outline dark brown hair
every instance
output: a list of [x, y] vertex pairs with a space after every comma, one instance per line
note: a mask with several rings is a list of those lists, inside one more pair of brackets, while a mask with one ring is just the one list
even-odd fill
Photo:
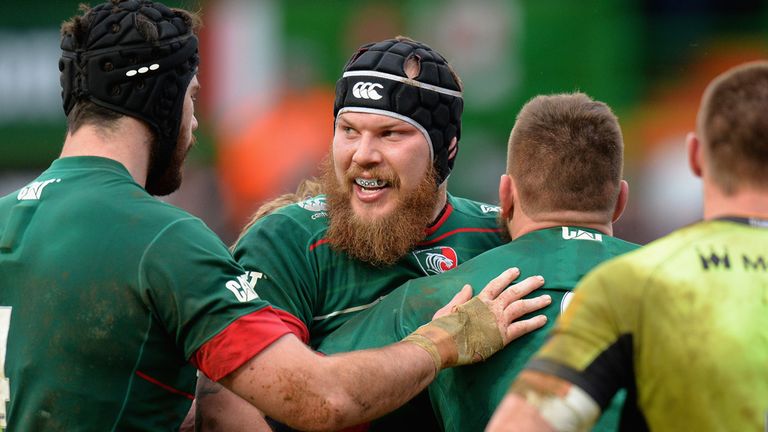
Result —
[[740, 65], [718, 76], [707, 88], [703, 96], [698, 117], [699, 136], [708, 155], [707, 159], [713, 181], [728, 195], [737, 192], [740, 186], [749, 186], [768, 190], [768, 61], [759, 61]]
[[519, 113], [509, 141], [507, 171], [515, 180], [523, 210], [530, 214], [566, 210], [596, 212], [603, 211], [610, 215], [615, 206], [622, 174], [623, 154], [623, 139], [617, 118], [606, 104], [592, 99], [583, 93], [575, 93], [535, 97], [526, 104]]

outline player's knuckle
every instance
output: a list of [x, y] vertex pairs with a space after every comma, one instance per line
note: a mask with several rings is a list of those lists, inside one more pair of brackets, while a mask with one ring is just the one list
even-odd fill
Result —
[[544, 305], [544, 301], [541, 299], [537, 298], [535, 299], [528, 299], [520, 300], [525, 303], [524, 304], [524, 309], [528, 312], [539, 309], [540, 307]]
[[511, 304], [508, 308], [510, 315], [516, 318], [520, 316], [525, 313], [525, 308], [521, 305], [521, 301], [516, 301]]

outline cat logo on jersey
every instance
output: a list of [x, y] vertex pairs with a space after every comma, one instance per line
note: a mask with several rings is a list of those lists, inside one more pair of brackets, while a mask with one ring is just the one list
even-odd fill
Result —
[[457, 255], [454, 249], [450, 247], [437, 246], [432, 248], [416, 251], [412, 251], [422, 269], [426, 275], [443, 273], [454, 268], [458, 265], [458, 260]]
[[17, 196], [17, 200], [38, 200], [41, 198], [43, 190], [45, 187], [52, 183], [57, 183], [61, 182], [61, 179], [50, 179], [50, 180], [34, 182], [31, 183], [20, 190]]
[[485, 214], [490, 213], [498, 213], [502, 210], [499, 206], [495, 206], [483, 204], [480, 207], [482, 212]]
[[325, 197], [314, 197], [297, 203], [300, 207], [306, 210], [313, 212], [325, 211], [327, 208], [325, 200]]
[[236, 280], [229, 280], [225, 285], [227, 289], [231, 291], [240, 302], [247, 302], [259, 298], [254, 289], [256, 284], [263, 276], [262, 272], [248, 271], [242, 275], [238, 276]]

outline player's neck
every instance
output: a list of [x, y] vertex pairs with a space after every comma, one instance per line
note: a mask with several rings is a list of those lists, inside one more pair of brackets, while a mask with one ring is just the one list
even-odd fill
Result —
[[768, 219], [768, 190], [761, 190], [750, 187], [742, 187], [736, 192], [730, 195], [726, 195], [717, 186], [705, 184], [704, 203], [704, 219], [707, 220], [728, 216], [734, 216], [753, 217], [763, 219]]
[[508, 223], [508, 227], [510, 236], [513, 240], [525, 234], [538, 230], [563, 226], [574, 226], [592, 229], [607, 235], [613, 236], [612, 224], [607, 219], [605, 213], [599, 212], [589, 212], [567, 211], [540, 213], [534, 216], [530, 216], [521, 211], [516, 208], [512, 218]]
[[112, 159], [124, 165], [136, 182], [142, 186], [145, 185], [147, 175], [151, 134], [144, 124], [130, 117], [123, 117], [115, 123], [113, 128], [107, 129], [88, 124], [81, 126], [76, 132], [67, 134], [60, 156], [60, 158], [78, 156], [97, 156]]
[[432, 223], [435, 223], [445, 207], [447, 202], [447, 182], [444, 182], [438, 189], [438, 199], [435, 207], [432, 214]]

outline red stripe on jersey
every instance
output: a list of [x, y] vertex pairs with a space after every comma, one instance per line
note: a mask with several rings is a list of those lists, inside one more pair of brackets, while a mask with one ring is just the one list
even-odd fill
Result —
[[194, 395], [177, 389], [170, 386], [142, 372], [137, 370], [136, 373], [139, 377], [168, 391], [172, 393], [180, 395], [186, 397], [187, 399], [194, 400]]
[[270, 306], [239, 318], [214, 337], [200, 347], [190, 360], [200, 370], [212, 381], [218, 381], [237, 369], [285, 334], [292, 332], [281, 319], [280, 315]]
[[328, 242], [329, 240], [324, 238], [324, 239], [319, 240], [311, 245], [310, 244], [309, 250], [311, 251], [315, 249], [317, 247]]
[[446, 203], [445, 209], [439, 219], [432, 225], [428, 227], [425, 231], [425, 236], [429, 236], [435, 233], [442, 225], [446, 221], [453, 211], [453, 207], [450, 203]]
[[306, 344], [309, 344], [309, 332], [306, 324], [294, 315], [288, 312], [278, 309], [274, 309], [274, 310], [285, 324], [286, 324], [293, 334], [295, 335]]
[[459, 228], [448, 232], [434, 239], [417, 243], [418, 246], [424, 246], [436, 243], [452, 235], [463, 232], [501, 232], [502, 228]]

